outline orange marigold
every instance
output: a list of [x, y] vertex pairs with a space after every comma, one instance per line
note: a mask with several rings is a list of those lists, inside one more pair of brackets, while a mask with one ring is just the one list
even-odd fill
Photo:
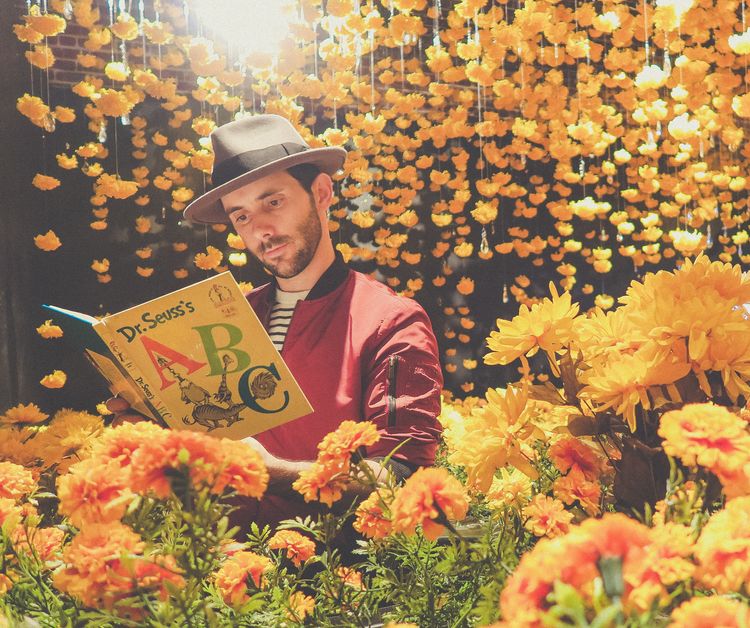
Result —
[[151, 446], [155, 447], [166, 438], [167, 430], [151, 422], [143, 421], [135, 423], [125, 423], [115, 428], [107, 429], [94, 444], [91, 451], [93, 457], [117, 460], [121, 466], [130, 465], [135, 451], [143, 445], [147, 443]]
[[536, 536], [553, 538], [568, 533], [573, 514], [565, 510], [564, 505], [561, 501], [538, 493], [522, 511], [523, 515], [526, 519], [524, 526]]
[[313, 612], [315, 605], [315, 599], [299, 591], [296, 591], [290, 595], [288, 602], [289, 606], [288, 618], [293, 621], [299, 622], [303, 622], [305, 618]]
[[750, 609], [744, 601], [717, 596], [708, 596], [706, 597], [696, 597], [685, 602], [675, 609], [670, 617], [671, 621], [670, 626], [682, 628], [705, 628], [713, 626], [720, 626], [724, 628], [743, 628], [750, 625]]
[[340, 499], [349, 480], [349, 461], [338, 464], [323, 464], [316, 462], [312, 464], [310, 468], [300, 473], [299, 478], [293, 482], [293, 488], [303, 496], [306, 502], [317, 500], [329, 506]]
[[344, 584], [358, 590], [363, 590], [366, 588], [363, 582], [361, 573], [354, 569], [349, 567], [339, 567], [336, 571], [336, 575], [341, 579]]
[[707, 588], [713, 588], [720, 594], [740, 591], [750, 580], [750, 527], [746, 524], [750, 518], [750, 497], [738, 497], [727, 502], [725, 508], [713, 514], [703, 529], [695, 547], [695, 554], [698, 564], [696, 579]]
[[53, 575], [53, 583], [56, 588], [78, 599], [88, 606], [112, 609], [115, 603], [133, 593], [136, 587], [155, 589], [165, 596], [164, 581], [181, 587], [184, 583], [173, 557], [143, 557], [145, 544], [134, 531], [120, 523], [105, 524], [92, 524], [83, 529], [63, 551], [64, 566]]
[[680, 409], [667, 412], [662, 416], [658, 432], [664, 440], [663, 446], [666, 453], [671, 456], [678, 457], [685, 465], [692, 466], [699, 465], [713, 472], [720, 479], [729, 498], [750, 493], [750, 479], [744, 470], [750, 458], [750, 434], [747, 430], [747, 424], [743, 419], [726, 408], [709, 403], [702, 404], [689, 404]]
[[67, 473], [58, 477], [59, 512], [67, 516], [76, 527], [81, 528], [88, 523], [108, 523], [120, 520], [134, 495], [129, 489], [130, 473], [120, 465], [118, 460], [94, 457], [85, 459], [72, 465]]
[[548, 454], [550, 459], [561, 474], [577, 468], [587, 480], [594, 481], [598, 479], [606, 466], [606, 462], [589, 446], [577, 438], [571, 436], [562, 438], [550, 446]]
[[205, 434], [195, 432], [167, 430], [165, 436], [154, 443], [144, 442], [133, 454], [131, 468], [131, 487], [136, 492], [144, 494], [151, 492], [161, 498], [166, 498], [171, 491], [170, 470], [185, 466], [189, 467], [190, 478], [194, 484], [212, 484], [221, 466], [221, 447], [218, 440]]
[[416, 471], [397, 492], [391, 507], [394, 532], [414, 533], [416, 526], [421, 524], [425, 537], [434, 541], [444, 530], [444, 522], [448, 519], [462, 520], [467, 514], [469, 502], [465, 487], [444, 468], [423, 468]]
[[269, 479], [269, 475], [261, 457], [252, 446], [244, 442], [227, 439], [221, 439], [220, 443], [221, 451], [221, 463], [220, 470], [212, 485], [212, 492], [219, 494], [228, 486], [234, 489], [240, 495], [250, 497], [261, 498], [265, 492]]
[[13, 546], [16, 551], [31, 555], [35, 555], [40, 561], [44, 562], [57, 558], [61, 552], [65, 533], [62, 529], [56, 528], [39, 528], [23, 526], [18, 526], [14, 531], [12, 537]]
[[365, 537], [378, 539], [387, 537], [391, 532], [392, 526], [390, 519], [388, 519], [384, 511], [384, 506], [383, 497], [376, 489], [357, 507], [356, 516], [353, 527]]
[[0, 498], [6, 498], [18, 500], [33, 492], [37, 486], [31, 471], [20, 465], [10, 462], [4, 461], [0, 463]]
[[362, 422], [350, 420], [345, 420], [334, 431], [327, 434], [318, 445], [318, 461], [324, 464], [331, 462], [337, 463], [347, 459], [361, 447], [365, 447], [375, 443], [381, 438], [374, 423], [366, 421]]
[[226, 560], [216, 574], [215, 581], [218, 590], [226, 604], [237, 607], [245, 603], [249, 598], [247, 592], [249, 575], [256, 588], [262, 588], [264, 584], [263, 574], [271, 569], [272, 563], [270, 559], [250, 551], [239, 551]]
[[571, 505], [577, 500], [589, 516], [596, 516], [600, 513], [599, 503], [601, 495], [601, 486], [598, 481], [590, 481], [579, 468], [575, 467], [568, 475], [556, 479], [553, 486], [555, 497], [567, 505]]
[[0, 527], [9, 532], [13, 531], [21, 520], [23, 513], [21, 506], [17, 504], [15, 499], [0, 497]]
[[293, 563], [297, 567], [315, 555], [316, 546], [314, 541], [298, 532], [291, 530], [279, 530], [268, 540], [268, 547], [271, 549], [277, 549], [286, 550], [286, 555]]
[[551, 592], [556, 580], [571, 585], [586, 599], [590, 597], [596, 579], [601, 578], [598, 562], [603, 557], [619, 559], [622, 563], [626, 586], [623, 601], [628, 604], [628, 596], [632, 588], [627, 576], [633, 568], [641, 565], [644, 558], [644, 549], [650, 541], [649, 528], [622, 514], [608, 514], [600, 519], [587, 519], [581, 525], [571, 527], [570, 532], [557, 538], [542, 538], [533, 549], [522, 556], [520, 563], [509, 579], [500, 599], [502, 615], [509, 625], [520, 626], [541, 626], [542, 615], [548, 608], [547, 595]]

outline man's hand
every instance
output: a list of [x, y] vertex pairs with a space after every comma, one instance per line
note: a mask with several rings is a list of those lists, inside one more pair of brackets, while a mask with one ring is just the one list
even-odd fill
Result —
[[296, 494], [292, 488], [292, 483], [298, 478], [300, 473], [311, 466], [313, 462], [305, 461], [291, 461], [282, 459], [272, 455], [256, 438], [248, 437], [243, 439], [244, 442], [250, 445], [258, 452], [268, 471], [269, 475], [269, 491], [276, 494]]
[[[282, 495], [297, 495], [292, 486], [293, 482], [299, 477], [300, 473], [308, 469], [313, 465], [313, 461], [292, 461], [279, 458], [270, 453], [256, 438], [248, 437], [242, 440], [253, 447], [260, 455], [269, 473], [269, 492]], [[370, 468], [375, 478], [380, 482], [384, 481], [387, 471], [380, 463], [369, 459], [363, 460]], [[369, 489], [355, 483], [347, 490], [354, 495], [362, 495], [369, 494]]]
[[114, 418], [110, 425], [116, 427], [125, 423], [136, 423], [142, 421], [148, 421], [149, 419], [132, 408], [127, 400], [119, 396], [115, 396], [105, 400], [105, 405], [109, 411], [114, 414]]

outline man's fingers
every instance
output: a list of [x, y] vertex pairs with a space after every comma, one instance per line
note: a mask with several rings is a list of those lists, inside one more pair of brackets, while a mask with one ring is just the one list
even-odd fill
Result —
[[105, 401], [105, 405], [109, 411], [115, 414], [131, 410], [130, 403], [122, 397], [117, 396], [109, 398]]

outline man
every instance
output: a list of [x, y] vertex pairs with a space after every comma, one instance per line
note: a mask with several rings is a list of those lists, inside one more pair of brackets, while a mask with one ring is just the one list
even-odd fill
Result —
[[312, 511], [291, 489], [292, 481], [315, 460], [318, 442], [345, 419], [374, 421], [382, 437], [366, 454], [366, 461], [377, 475], [383, 470], [379, 462], [401, 444], [390, 466], [396, 475], [407, 476], [415, 467], [433, 464], [440, 431], [438, 420], [442, 379], [435, 338], [424, 310], [413, 300], [398, 296], [386, 286], [348, 268], [334, 250], [327, 224], [327, 214], [333, 198], [332, 174], [342, 166], [346, 153], [342, 148], [310, 148], [288, 120], [276, 115], [255, 115], [223, 125], [210, 134], [215, 156], [212, 178], [215, 187], [186, 207], [185, 218], [198, 223], [231, 223], [249, 251], [273, 276], [271, 283], [251, 291], [247, 297], [313, 407], [313, 413], [248, 439], [261, 453], [270, 471], [269, 491], [255, 513], [251, 507], [244, 515], [264, 524]]

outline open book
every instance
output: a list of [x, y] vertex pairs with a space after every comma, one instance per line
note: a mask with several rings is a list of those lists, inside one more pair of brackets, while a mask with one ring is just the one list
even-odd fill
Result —
[[310, 413], [312, 408], [231, 274], [225, 272], [213, 277], [118, 313], [99, 319], [55, 306], [45, 305], [69, 342], [82, 350], [107, 381], [112, 392], [125, 398], [135, 410], [172, 428], [211, 432], [218, 436], [238, 439], [253, 435]]

